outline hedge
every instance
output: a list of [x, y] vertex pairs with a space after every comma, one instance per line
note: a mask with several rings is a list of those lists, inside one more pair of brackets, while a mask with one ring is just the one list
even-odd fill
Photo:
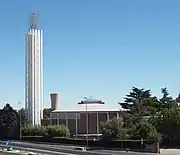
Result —
[[70, 132], [68, 128], [66, 126], [62, 125], [55, 125], [51, 126], [53, 125], [43, 126], [37, 126], [27, 125], [23, 127], [22, 130], [22, 135], [25, 136], [36, 136], [51, 137], [66, 137], [66, 138], [70, 137]]

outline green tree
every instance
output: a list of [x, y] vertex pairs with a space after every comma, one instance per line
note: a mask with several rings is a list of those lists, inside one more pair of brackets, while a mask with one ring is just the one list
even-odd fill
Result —
[[140, 103], [143, 99], [151, 97], [151, 91], [149, 90], [140, 89], [135, 87], [133, 87], [131, 92], [127, 95], [126, 96], [124, 99], [125, 99], [123, 103], [122, 102], [118, 102], [121, 106], [123, 108], [127, 110], [128, 110], [128, 112], [132, 114], [139, 113], [140, 110], [141, 112], [141, 107]]
[[169, 108], [167, 109], [173, 108], [178, 106], [177, 101], [178, 100], [174, 99], [170, 96], [169, 97], [169, 93], [166, 87], [161, 89], [162, 97], [160, 100], [160, 102], [162, 106], [162, 108]]
[[[21, 125], [24, 126], [28, 124], [28, 119], [27, 119], [27, 111], [23, 108], [21, 110], [18, 111], [19, 117], [21, 117]], [[20, 118], [19, 118], [20, 119]]]
[[[141, 89], [133, 87], [132, 91], [127, 95], [126, 95], [125, 99], [123, 103], [119, 103], [126, 111], [123, 112], [122, 115], [124, 119], [124, 127], [126, 127], [128, 135], [130, 135], [130, 137], [142, 137], [148, 139], [155, 139], [155, 137], [159, 137], [159, 133], [164, 137], [171, 139], [169, 140], [174, 140], [178, 138], [180, 139], [180, 130], [179, 132], [180, 124], [180, 111], [179, 107], [180, 99], [180, 92], [178, 95], [175, 99], [170, 96], [167, 88], [163, 88], [161, 89], [162, 97], [159, 99], [156, 97], [151, 96], [151, 91], [149, 90]], [[151, 118], [147, 121], [149, 122], [143, 122], [144, 116], [151, 116]]]
[[159, 140], [160, 137], [155, 127], [156, 126], [154, 126], [146, 121], [141, 121], [136, 127], [134, 131], [134, 136], [133, 134], [134, 138], [142, 139], [141, 138], [148, 140], [152, 140], [155, 141]]
[[18, 117], [18, 113], [9, 105], [11, 104], [6, 104], [3, 109], [3, 123], [8, 129], [8, 127], [19, 126]]
[[54, 110], [51, 108], [47, 108], [43, 109], [43, 118], [46, 119], [50, 118], [50, 113]]
[[141, 109], [139, 114], [138, 115], [144, 116], [148, 116], [155, 115], [159, 110], [160, 112], [161, 106], [157, 98], [155, 97], [150, 97], [148, 98], [142, 99], [140, 103], [139, 104], [141, 105]]
[[[178, 93], [178, 95], [175, 100], [177, 104], [180, 104], [180, 92]], [[178, 105], [179, 106], [179, 105]]]
[[102, 138], [105, 140], [122, 139], [124, 139], [126, 136], [126, 130], [124, 128], [123, 118], [122, 117], [118, 118], [114, 117], [116, 118], [114, 118], [110, 120], [105, 122], [101, 122], [100, 126], [102, 131]]
[[180, 110], [179, 108], [175, 108], [167, 109], [169, 108], [164, 108], [164, 109], [155, 115], [150, 118], [149, 121], [149, 122], [155, 126], [159, 133], [163, 134], [162, 135], [170, 140], [174, 140], [178, 138], [180, 138], [180, 129], [179, 131], [180, 125]]
[[19, 128], [18, 113], [9, 105], [11, 104], [6, 104], [2, 110], [0, 114], [1, 114], [0, 117], [0, 130], [1, 136], [8, 137], [17, 137], [19, 134]]
[[126, 96], [124, 102], [122, 103], [119, 102], [119, 103], [122, 107], [122, 108], [126, 109], [126, 112], [123, 113], [123, 115], [125, 126], [128, 130], [128, 134], [131, 135], [131, 132], [136, 128], [136, 124], [138, 124], [141, 120], [143, 116], [152, 115], [150, 114], [155, 114], [157, 110], [156, 108], [160, 108], [157, 106], [159, 105], [158, 101], [156, 97], [152, 97], [151, 95], [151, 91], [149, 89], [145, 90], [146, 89], [141, 89], [134, 87], [133, 87], [131, 92], [127, 95]]

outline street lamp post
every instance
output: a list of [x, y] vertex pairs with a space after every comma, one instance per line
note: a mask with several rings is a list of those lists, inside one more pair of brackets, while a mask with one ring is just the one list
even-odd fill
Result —
[[89, 128], [88, 121], [88, 116], [87, 105], [87, 101], [86, 104], [86, 143], [88, 147], [88, 131], [89, 133], [88, 128]]
[[[86, 144], [88, 147], [88, 137], [89, 139], [88, 134], [88, 127], [89, 129], [88, 120], [88, 115], [87, 102], [86, 103]], [[83, 98], [87, 100], [87, 97], [85, 97]]]
[[[19, 111], [19, 118], [20, 116], [19, 120], [20, 119], [19, 123], [20, 129], [19, 127], [20, 138], [19, 136], [21, 142], [22, 137], [22, 133], [21, 128], [22, 121], [21, 118], [22, 120], [21, 115], [21, 107]], [[19, 105], [22, 105], [20, 104], [22, 103], [18, 102]]]

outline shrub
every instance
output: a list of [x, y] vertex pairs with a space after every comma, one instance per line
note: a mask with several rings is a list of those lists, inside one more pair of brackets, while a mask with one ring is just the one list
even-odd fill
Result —
[[44, 136], [45, 132], [45, 127], [44, 126], [40, 126], [36, 125], [35, 126], [31, 125], [25, 125], [22, 129], [22, 135], [25, 136]]
[[31, 125], [27, 125], [23, 127], [22, 130], [22, 135], [25, 136], [41, 136], [56, 137], [68, 137], [66, 138], [70, 137], [70, 132], [69, 130], [66, 126], [62, 125], [54, 125], [42, 126], [34, 125], [36, 126]]
[[53, 137], [64, 137], [69, 138], [70, 136], [70, 132], [68, 128], [64, 125], [55, 125], [51, 126], [53, 125], [48, 125], [46, 128], [46, 136]]
[[113, 119], [106, 122], [105, 123], [101, 122], [102, 138], [105, 140], [122, 139], [124, 139], [126, 136], [126, 132], [123, 125], [124, 125], [123, 120], [123, 118], [122, 117], [118, 118], [114, 117], [116, 118], [113, 118]]
[[159, 134], [158, 133], [155, 127], [156, 126], [154, 126], [151, 124], [145, 121], [141, 121], [136, 127], [134, 133], [133, 137], [134, 136], [140, 139], [141, 138], [145, 139], [149, 141], [160, 141], [161, 139], [161, 135]]

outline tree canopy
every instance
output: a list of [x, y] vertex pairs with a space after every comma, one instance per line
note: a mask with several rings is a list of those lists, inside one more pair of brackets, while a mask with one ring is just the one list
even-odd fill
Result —
[[10, 106], [11, 105], [7, 103], [4, 107], [0, 112], [0, 132], [1, 136], [6, 136], [4, 137], [19, 135], [19, 130], [18, 132], [19, 124], [19, 116], [17, 112], [18, 111], [16, 111]]
[[[153, 96], [150, 89], [146, 89], [134, 87], [131, 88], [133, 89], [125, 96], [123, 102], [117, 102], [121, 107], [125, 109], [125, 111], [121, 111], [122, 120], [118, 124], [116, 118], [104, 123], [102, 126], [102, 133], [104, 137], [110, 137], [119, 138], [120, 133], [120, 129], [122, 129], [121, 134], [125, 136], [121, 138], [140, 139], [142, 138], [148, 140], [161, 140], [172, 143], [172, 141], [176, 141], [180, 144], [180, 105], [179, 107], [180, 101], [180, 93], [178, 93], [177, 97], [173, 98], [169, 93], [167, 88], [161, 88], [160, 91], [162, 95], [160, 98]], [[117, 130], [117, 123], [119, 126]], [[125, 133], [124, 135], [124, 131], [126, 131]]]
[[114, 117], [116, 118], [114, 118], [111, 120], [105, 122], [101, 122], [101, 125], [100, 125], [102, 132], [103, 137], [101, 137], [105, 140], [115, 139], [120, 138], [125, 138], [126, 136], [124, 125], [124, 122], [122, 117], [118, 118]]
[[141, 111], [142, 103], [141, 101], [144, 99], [150, 98], [151, 96], [151, 91], [149, 90], [140, 89], [135, 87], [133, 87], [131, 92], [128, 92], [130, 93], [126, 95], [124, 99], [124, 102], [118, 102], [121, 106], [123, 109], [128, 110], [128, 112], [132, 114], [139, 113]]
[[18, 111], [19, 118], [20, 116], [21, 118], [21, 125], [24, 126], [28, 124], [27, 113], [27, 112], [23, 107], [22, 109]]
[[[157, 98], [156, 96], [152, 96], [151, 90], [149, 89], [145, 89], [133, 87], [131, 91], [125, 96], [124, 101], [125, 102], [118, 102], [122, 108], [123, 108], [127, 111], [122, 112], [122, 113], [124, 120], [125, 127], [127, 128], [127, 131], [131, 138], [136, 137], [149, 139], [150, 138], [156, 139], [157, 136], [159, 140], [161, 136], [161, 134], [164, 139], [174, 140], [178, 138], [180, 143], [180, 130], [179, 132], [180, 124], [180, 109], [179, 105], [180, 101], [180, 93], [178, 94], [176, 98], [174, 98], [170, 96], [167, 88], [161, 88], [161, 92], [162, 96], [161, 98]], [[150, 118], [148, 119], [145, 118]]]
[[53, 112], [53, 109], [51, 108], [47, 108], [43, 109], [43, 118], [46, 119], [50, 118], [50, 114], [52, 110]]

